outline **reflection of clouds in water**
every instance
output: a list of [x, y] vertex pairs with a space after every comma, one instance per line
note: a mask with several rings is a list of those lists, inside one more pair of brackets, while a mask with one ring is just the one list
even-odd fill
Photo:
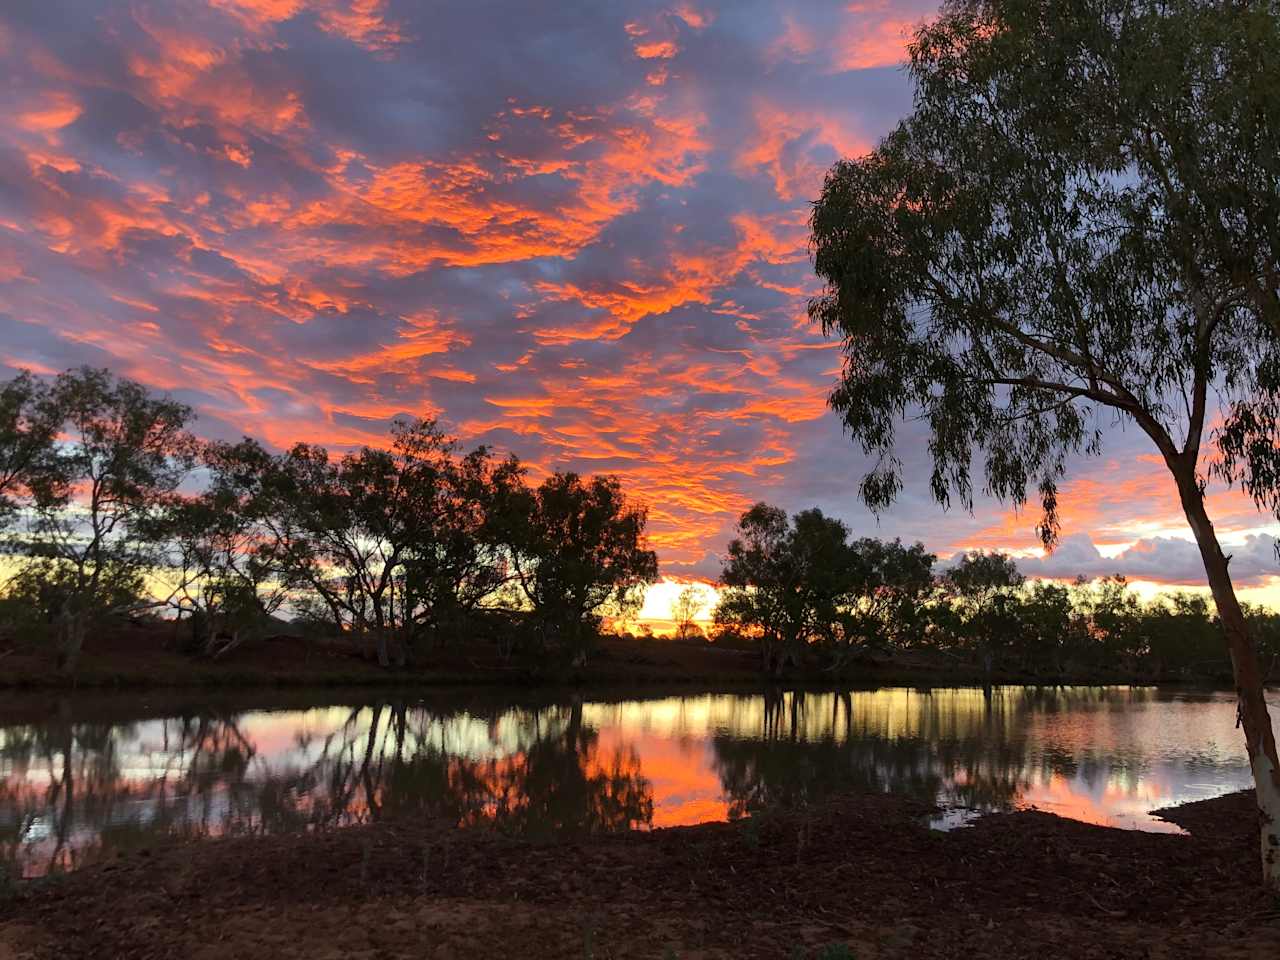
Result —
[[346, 825], [392, 816], [430, 818], [529, 833], [630, 829], [724, 819], [771, 807], [810, 803], [849, 790], [881, 790], [981, 810], [1032, 806], [1097, 824], [1166, 829], [1146, 811], [1248, 785], [1249, 773], [1230, 695], [1170, 696], [1150, 689], [1002, 688], [987, 700], [979, 690], [891, 690], [744, 696], [711, 695], [638, 701], [453, 708], [442, 702], [387, 701], [367, 706], [268, 711], [110, 723], [76, 723], [73, 711], [46, 724], [0, 726], [0, 858], [22, 860], [27, 872], [69, 867], [168, 836], [262, 833]]
[[[704, 735], [670, 730], [658, 732], [655, 725], [643, 725], [637, 728], [616, 724], [600, 727], [600, 745], [621, 748], [625, 743], [635, 749], [641, 759], [643, 774], [652, 787], [654, 806], [653, 826], [676, 826], [726, 819], [729, 810], [720, 778], [715, 771], [715, 748]], [[584, 718], [593, 712], [584, 707]]]
[[1018, 806], [1025, 809], [1037, 809], [1093, 824], [1170, 833], [1183, 832], [1174, 824], [1149, 815], [1149, 811], [1187, 798], [1171, 799], [1179, 792], [1158, 778], [1150, 778], [1134, 783], [1107, 783], [1096, 787], [1059, 775], [1053, 775], [1043, 782], [1029, 782], [1019, 791]]

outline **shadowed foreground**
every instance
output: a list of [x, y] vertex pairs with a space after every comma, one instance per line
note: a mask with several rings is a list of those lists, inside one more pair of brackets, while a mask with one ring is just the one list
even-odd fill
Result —
[[843, 942], [857, 958], [986, 956], [999, 957], [1280, 957], [1280, 908], [1258, 885], [1252, 797], [1238, 794], [1168, 812], [1191, 836], [1145, 834], [1094, 827], [1035, 812], [991, 816], [969, 828], [942, 835], [923, 827], [926, 806], [889, 796], [856, 796], [798, 814], [541, 845], [437, 824], [383, 824], [312, 836], [231, 839], [168, 847], [17, 888], [0, 907], [0, 958], [121, 957], [209, 959], [257, 956], [322, 958], [525, 957], [804, 957]]

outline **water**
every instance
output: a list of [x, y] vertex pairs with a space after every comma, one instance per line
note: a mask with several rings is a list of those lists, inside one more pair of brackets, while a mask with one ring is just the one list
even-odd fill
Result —
[[987, 699], [976, 689], [797, 692], [771, 696], [710, 694], [652, 699], [572, 697], [521, 701], [508, 694], [355, 694], [277, 695], [277, 703], [205, 702], [197, 707], [131, 696], [71, 699], [0, 711], [0, 861], [28, 876], [76, 867], [169, 838], [314, 830], [397, 817], [434, 817], [528, 834], [639, 829], [740, 817], [767, 807], [795, 807], [842, 791], [871, 789], [939, 802], [946, 808], [934, 825], [949, 829], [977, 812], [1033, 807], [1094, 823], [1147, 830], [1177, 830], [1148, 811], [1249, 786], [1250, 775], [1231, 695], [1174, 693], [1148, 688], [1006, 688]]

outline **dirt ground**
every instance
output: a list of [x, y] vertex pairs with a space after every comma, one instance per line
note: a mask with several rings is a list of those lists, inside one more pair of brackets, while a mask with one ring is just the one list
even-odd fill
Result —
[[1260, 889], [1251, 796], [1241, 794], [1168, 812], [1190, 836], [1146, 834], [1095, 827], [1032, 812], [989, 817], [946, 835], [925, 828], [926, 807], [885, 795], [850, 797], [801, 814], [769, 815], [739, 822], [540, 844], [427, 823], [387, 823], [312, 836], [226, 839], [157, 849], [56, 879], [20, 884], [0, 906], [0, 960], [55, 958], [308, 958], [591, 958], [771, 958], [826, 957], [1233, 958], [1280, 958], [1280, 904]]

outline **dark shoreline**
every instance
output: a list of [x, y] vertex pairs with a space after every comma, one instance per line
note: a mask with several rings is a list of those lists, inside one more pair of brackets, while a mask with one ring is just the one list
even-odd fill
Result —
[[[412, 705], [423, 701], [436, 709], [458, 709], [473, 712], [512, 707], [534, 709], [581, 701], [610, 703], [671, 697], [726, 696], [757, 697], [767, 692], [816, 694], [906, 687], [923, 693], [956, 689], [981, 691], [981, 685], [961, 683], [854, 682], [831, 685], [797, 683], [773, 686], [748, 682], [654, 681], [640, 683], [543, 684], [528, 686], [473, 684], [444, 685], [429, 683], [330, 685], [154, 686], [134, 688], [91, 687], [75, 690], [59, 688], [21, 688], [0, 691], [0, 723], [41, 722], [57, 715], [80, 722], [120, 720], [122, 698], [129, 697], [128, 719], [139, 720], [176, 716], [218, 715], [324, 707], [362, 707], [374, 702]], [[1181, 685], [1074, 683], [1070, 684], [1010, 684], [1019, 687], [1049, 691], [1076, 688], [1119, 688], [1152, 689], [1195, 696], [1225, 692], [1220, 685]]]
[[508, 956], [515, 947], [528, 959], [597, 957], [811, 957], [842, 943], [857, 957], [1259, 957], [1280, 955], [1280, 904], [1261, 889], [1251, 793], [1240, 793], [1160, 812], [1190, 835], [1147, 834], [1092, 826], [1033, 811], [987, 816], [968, 828], [942, 834], [925, 829], [929, 805], [884, 794], [847, 796], [800, 811], [770, 813], [735, 822], [543, 842], [431, 822], [390, 821], [318, 834], [231, 838], [167, 844], [62, 877], [14, 884], [0, 906], [0, 958], [97, 958], [363, 957], [392, 958]]
[[622, 687], [684, 690], [710, 687], [757, 692], [772, 686], [833, 688], [857, 686], [980, 687], [988, 680], [995, 685], [1064, 686], [1169, 686], [1206, 689], [1230, 689], [1230, 672], [1215, 672], [1195, 677], [1162, 678], [1126, 673], [1087, 673], [1052, 676], [997, 670], [989, 679], [979, 670], [910, 652], [891, 660], [867, 660], [837, 675], [822, 670], [796, 671], [774, 682], [761, 675], [757, 656], [749, 651], [658, 639], [605, 637], [585, 667], [574, 669], [532, 657], [502, 659], [491, 645], [459, 645], [424, 657], [419, 663], [403, 668], [380, 668], [349, 647], [332, 644], [309, 644], [293, 637], [261, 642], [243, 648], [223, 662], [176, 653], [165, 632], [152, 627], [123, 627], [90, 639], [74, 676], [58, 674], [51, 651], [28, 648], [0, 652], [0, 692], [63, 694], [78, 691], [226, 690], [320, 688], [412, 688], [441, 690], [480, 687], [533, 690]]

